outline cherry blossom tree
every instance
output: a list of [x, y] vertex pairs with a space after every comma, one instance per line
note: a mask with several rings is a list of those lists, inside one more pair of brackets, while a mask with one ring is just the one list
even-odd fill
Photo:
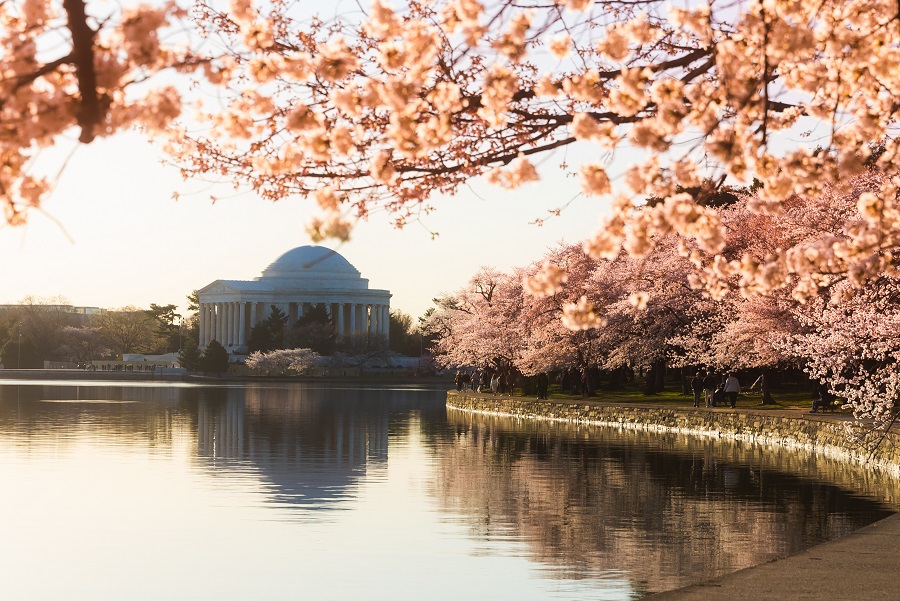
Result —
[[164, 40], [176, 25], [184, 23], [188, 13], [174, 1], [118, 7], [110, 3], [80, 0], [12, 0], [0, 3], [0, 160], [0, 199], [6, 223], [23, 224], [28, 209], [37, 207], [53, 183], [33, 174], [33, 162], [40, 148], [59, 143], [63, 135], [76, 128], [82, 144], [137, 125], [150, 135], [163, 135], [182, 110], [181, 93], [169, 82], [154, 77], [166, 69], [191, 69], [204, 62], [182, 42]]
[[510, 366], [515, 364], [522, 350], [522, 342], [518, 332], [519, 315], [524, 299], [521, 277], [502, 273], [492, 268], [481, 268], [470, 281], [467, 287], [452, 295], [445, 295], [437, 299], [437, 311], [431, 313], [423, 329], [426, 335], [441, 330], [443, 334], [432, 349], [436, 361], [443, 366], [462, 365], [492, 367]]
[[255, 351], [245, 360], [245, 364], [254, 369], [261, 371], [267, 375], [279, 375], [289, 372], [302, 375], [320, 365], [320, 355], [311, 349], [299, 348], [293, 349], [280, 349], [268, 352]]
[[103, 334], [100, 328], [87, 326], [83, 327], [67, 326], [62, 329], [64, 352], [72, 359], [78, 363], [86, 363], [92, 360], [101, 358], [107, 354], [109, 350], [104, 346]]
[[[258, 9], [248, 0], [235, 0], [227, 11], [203, 4], [199, 24], [225, 41], [222, 58], [209, 68], [227, 94], [226, 105], [212, 112], [214, 128], [189, 134], [180, 148], [186, 174], [220, 174], [250, 185], [268, 199], [312, 194], [324, 214], [309, 229], [315, 237], [347, 237], [353, 220], [384, 208], [400, 226], [430, 207], [432, 195], [450, 193], [480, 175], [502, 187], [513, 188], [541, 178], [533, 159], [563, 147], [580, 144], [585, 162], [560, 168], [579, 177], [585, 194], [612, 198], [612, 215], [584, 249], [595, 259], [615, 258], [622, 248], [635, 257], [645, 257], [657, 241], [672, 233], [684, 239], [683, 254], [701, 253], [697, 283], [715, 287], [737, 275], [756, 288], [778, 289], [792, 273], [801, 276], [793, 292], [800, 298], [815, 292], [806, 282], [842, 272], [860, 283], [892, 267], [900, 229], [895, 165], [898, 148], [891, 127], [897, 111], [900, 24], [894, 4], [886, 1], [839, 0], [752, 3], [700, 2], [681, 8], [656, 0], [628, 3], [581, 0], [449, 0], [393, 6], [374, 0], [360, 17], [326, 21], [293, 14], [280, 0]], [[813, 197], [863, 171], [868, 160], [888, 176], [863, 199], [863, 220], [840, 238], [819, 241], [814, 258], [803, 246], [772, 257], [722, 257], [727, 230], [707, 201], [723, 185], [760, 182], [754, 213], [778, 215], [792, 196]], [[633, 164], [617, 174], [612, 159], [625, 146], [641, 151]], [[590, 308], [577, 303], [568, 310], [568, 320], [590, 319]]]
[[[190, 14], [175, 2], [111, 9], [103, 3], [80, 0], [17, 0], [0, 4], [2, 84], [0, 193], [8, 222], [21, 223], [25, 209], [38, 205], [51, 184], [31, 174], [31, 158], [73, 128], [83, 143], [136, 124], [153, 136], [174, 140], [170, 148], [187, 176], [211, 174], [252, 186], [264, 198], [277, 200], [294, 195], [313, 195], [323, 214], [309, 225], [313, 237], [347, 238], [353, 221], [383, 208], [399, 226], [430, 209], [433, 197], [453, 192], [476, 176], [510, 189], [541, 178], [535, 159], [566, 147], [577, 148], [572, 165], [560, 155], [561, 172], [579, 177], [584, 194], [611, 199], [612, 214], [584, 249], [592, 258], [643, 257], [670, 233], [682, 238], [685, 257], [697, 252], [695, 284], [715, 288], [738, 277], [754, 288], [771, 291], [797, 275], [792, 294], [801, 299], [813, 295], [822, 280], [847, 276], [856, 286], [893, 270], [898, 243], [898, 145], [892, 128], [897, 112], [900, 23], [894, 3], [883, 0], [764, 1], [760, 3], [698, 2], [679, 7], [659, 0], [625, 3], [609, 0], [445, 0], [388, 4], [375, 0], [338, 19], [321, 19], [285, 0], [194, 3]], [[885, 176], [859, 199], [861, 217], [840, 236], [787, 248], [775, 256], [723, 255], [727, 228], [708, 202], [722, 186], [760, 182], [758, 197], [748, 208], [757, 215], [781, 215], [793, 197], [815, 198], [829, 187], [844, 190], [870, 164]], [[157, 74], [171, 68], [196, 72], [198, 86], [177, 88]], [[567, 309], [567, 323], [580, 326], [592, 319], [590, 306], [576, 302]], [[199, 102], [199, 113], [172, 127], [185, 101]], [[175, 31], [184, 33], [177, 44], [164, 41]], [[614, 161], [627, 148], [627, 161]]]
[[[603, 318], [599, 308], [602, 304], [599, 290], [593, 285], [597, 262], [584, 254], [579, 245], [566, 245], [552, 250], [544, 257], [524, 270], [522, 274], [524, 286], [527, 294], [517, 329], [524, 345], [517, 366], [526, 376], [543, 372], [576, 368], [583, 371], [598, 364], [605, 349], [599, 341], [603, 334]], [[596, 308], [587, 327], [568, 327], [559, 319], [563, 308], [578, 303]]]
[[801, 315], [801, 321], [807, 331], [795, 335], [783, 345], [785, 350], [805, 359], [805, 368], [811, 377], [826, 384], [829, 390], [840, 397], [865, 427], [856, 429], [859, 440], [873, 450], [881, 443], [885, 432], [893, 426], [900, 414], [900, 370], [897, 362], [900, 357], [900, 280], [886, 277], [870, 283], [863, 289], [847, 294], [850, 284], [842, 281], [832, 293], [832, 300], [841, 299], [834, 303], [822, 298], [815, 298]]

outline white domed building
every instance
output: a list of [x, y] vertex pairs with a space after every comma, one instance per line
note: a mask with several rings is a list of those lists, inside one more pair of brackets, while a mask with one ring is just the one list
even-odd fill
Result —
[[301, 246], [284, 253], [265, 269], [260, 276], [251, 281], [231, 280], [216, 280], [198, 291], [199, 309], [200, 347], [205, 348], [211, 340], [217, 340], [230, 351], [238, 353], [246, 352], [251, 328], [267, 318], [273, 305], [288, 315], [288, 327], [292, 325], [312, 306], [324, 304], [335, 325], [337, 340], [342, 341], [353, 336], [379, 337], [388, 338], [390, 294], [388, 290], [370, 289], [358, 270], [336, 251], [321, 246]]

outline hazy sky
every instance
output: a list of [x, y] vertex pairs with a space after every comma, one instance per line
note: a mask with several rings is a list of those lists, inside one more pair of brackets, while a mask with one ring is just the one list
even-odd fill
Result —
[[[66, 162], [69, 148], [53, 148], [41, 157], [42, 169], [55, 171], [66, 164], [57, 185], [41, 212], [32, 212], [28, 226], [0, 228], [0, 252], [3, 258], [0, 303], [15, 303], [27, 296], [46, 297], [62, 296], [75, 305], [114, 308], [130, 305], [146, 308], [150, 303], [186, 305], [185, 296], [217, 279], [253, 279], [283, 252], [310, 243], [303, 224], [316, 211], [312, 201], [293, 197], [274, 203], [224, 187], [182, 180], [176, 168], [161, 164], [162, 155], [139, 135], [130, 133], [78, 147]], [[509, 192], [476, 180], [456, 196], [436, 200], [437, 211], [426, 218], [425, 227], [413, 223], [400, 231], [393, 228], [384, 214], [375, 214], [356, 228], [351, 241], [340, 247], [328, 242], [368, 279], [370, 287], [388, 289], [393, 293], [391, 305], [416, 317], [425, 312], [436, 294], [461, 288], [481, 264], [506, 269], [535, 261], [559, 241], [575, 242], [585, 238], [597, 228], [606, 201], [585, 197], [576, 198], [562, 215], [539, 228], [528, 223], [578, 194], [577, 179], [560, 175], [559, 165], [567, 156], [562, 152], [545, 158], [540, 170], [549, 175], [542, 183]], [[209, 198], [213, 193], [221, 198], [213, 205]], [[179, 201], [171, 199], [175, 191], [182, 193]], [[428, 229], [440, 232], [433, 241]]]

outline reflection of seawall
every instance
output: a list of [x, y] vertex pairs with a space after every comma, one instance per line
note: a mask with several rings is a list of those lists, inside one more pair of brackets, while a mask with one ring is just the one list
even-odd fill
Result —
[[[457, 442], [438, 465], [435, 495], [450, 512], [466, 517], [474, 531], [487, 538], [512, 533], [525, 540], [534, 559], [571, 578], [600, 577], [605, 573], [623, 571], [637, 590], [644, 593], [668, 590], [780, 557], [855, 529], [890, 512], [869, 502], [869, 519], [852, 513], [858, 502], [849, 491], [862, 490], [896, 506], [900, 497], [897, 479], [879, 476], [856, 465], [801, 450], [730, 440], [563, 423], [553, 423], [473, 414], [449, 409], [447, 418], [456, 426]], [[847, 490], [823, 484], [810, 484], [800, 493], [787, 493], [798, 479], [834, 482]], [[794, 536], [784, 538], [787, 523], [803, 524]], [[772, 540], [783, 540], [782, 547], [772, 547]]]
[[483, 397], [448, 391], [447, 405], [458, 410], [492, 415], [608, 426], [626, 429], [659, 432], [672, 432], [717, 438], [728, 438], [758, 442], [790, 448], [814, 450], [821, 455], [833, 456], [841, 460], [865, 464], [870, 469], [880, 469], [900, 478], [900, 433], [893, 430], [887, 434], [875, 458], [863, 447], [848, 444], [847, 423], [840, 419], [828, 418], [808, 419], [792, 411], [769, 411], [756, 413], [743, 410], [717, 410], [616, 405], [593, 402], [552, 402], [521, 399]]

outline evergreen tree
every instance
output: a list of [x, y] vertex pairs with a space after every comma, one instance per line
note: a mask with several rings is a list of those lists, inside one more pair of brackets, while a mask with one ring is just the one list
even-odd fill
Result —
[[201, 358], [200, 365], [203, 372], [214, 373], [223, 373], [227, 371], [229, 363], [229, 356], [228, 352], [221, 343], [216, 340], [211, 340], [207, 346]]
[[187, 338], [193, 338], [194, 342], [199, 345], [199, 317], [200, 305], [197, 290], [194, 290], [191, 294], [187, 296], [188, 305], [187, 310], [189, 315], [183, 319], [181, 325], [182, 335]]
[[279, 349], [284, 348], [285, 336], [285, 330], [288, 319], [287, 315], [275, 305], [271, 305], [271, 311], [269, 316], [264, 320], [252, 328], [248, 340], [248, 351], [251, 353], [259, 351], [264, 353]]
[[151, 302], [150, 309], [145, 311], [155, 322], [154, 335], [153, 351], [160, 354], [167, 353], [178, 349], [180, 342], [180, 327], [175, 323], [181, 316], [175, 312], [176, 305], [172, 304], [164, 305], [158, 305]]
[[288, 341], [290, 348], [309, 348], [322, 355], [331, 355], [335, 352], [336, 340], [336, 334], [333, 319], [328, 313], [325, 305], [312, 305], [292, 327]]
[[189, 337], [184, 340], [182, 348], [178, 355], [178, 359], [181, 366], [190, 372], [196, 372], [201, 370], [203, 355], [196, 341], [193, 338]]
[[406, 356], [419, 356], [423, 350], [422, 337], [412, 323], [412, 317], [402, 311], [396, 310], [390, 311], [389, 334], [389, 340], [390, 350]]

